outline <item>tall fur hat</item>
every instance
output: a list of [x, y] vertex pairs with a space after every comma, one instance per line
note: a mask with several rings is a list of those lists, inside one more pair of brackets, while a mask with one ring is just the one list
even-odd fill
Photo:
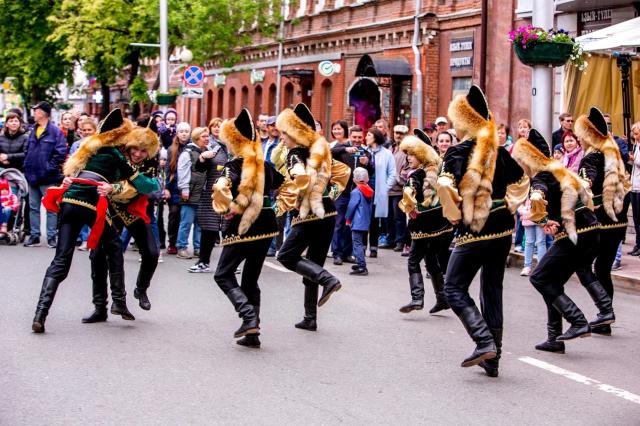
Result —
[[406, 154], [415, 156], [418, 160], [424, 166], [438, 165], [440, 158], [434, 149], [429, 145], [423, 142], [422, 140], [415, 136], [406, 136], [402, 141], [399, 147], [401, 151], [402, 151]]
[[476, 232], [482, 229], [489, 215], [492, 202], [492, 183], [495, 171], [495, 165], [499, 143], [495, 123], [489, 109], [485, 95], [479, 87], [472, 85], [467, 95], [459, 95], [450, 103], [447, 114], [453, 122], [457, 134], [468, 139], [475, 139], [476, 142], [469, 159], [466, 172], [458, 186], [462, 200], [462, 216], [463, 222]]
[[133, 130], [124, 136], [124, 149], [127, 150], [133, 148], [143, 149], [147, 151], [149, 158], [154, 158], [160, 149], [160, 142], [157, 134], [149, 127], [135, 127]]
[[414, 136], [418, 138], [423, 142], [428, 145], [433, 146], [433, 144], [431, 138], [422, 130], [416, 127], [413, 131]]
[[252, 118], [249, 112], [245, 107], [235, 119], [228, 119], [221, 124], [220, 133], [221, 140], [225, 142], [234, 156], [243, 158], [241, 177], [237, 195], [232, 202], [233, 209], [242, 213], [238, 231], [240, 235], [245, 234], [258, 217], [262, 208], [263, 202], [265, 173], [264, 164], [264, 159], [260, 140], [257, 137]]
[[63, 170], [65, 176], [72, 176], [84, 169], [87, 163], [97, 152], [100, 148], [107, 147], [120, 147], [126, 145], [125, 135], [129, 134], [134, 128], [134, 124], [129, 120], [124, 118], [120, 109], [115, 107], [100, 124], [97, 133], [89, 137], [81, 144], [79, 148], [65, 163]]
[[280, 132], [284, 133], [297, 144], [309, 148], [309, 157], [306, 163], [306, 171], [310, 178], [309, 188], [304, 195], [300, 207], [300, 217], [305, 218], [311, 210], [319, 218], [323, 218], [325, 213], [322, 201], [322, 195], [329, 181], [331, 174], [331, 154], [328, 142], [322, 135], [315, 131], [315, 120], [309, 108], [304, 103], [298, 103], [293, 110], [285, 109], [279, 114], [276, 120], [276, 126]]
[[575, 121], [575, 133], [579, 138], [585, 149], [594, 149], [602, 152], [605, 160], [603, 189], [602, 196], [602, 203], [606, 213], [611, 219], [617, 222], [617, 214], [622, 211], [624, 198], [626, 192], [624, 186], [626, 176], [626, 172], [622, 158], [617, 144], [608, 130], [606, 122], [603, 115], [599, 109], [591, 106], [589, 115], [582, 115]]
[[520, 164], [526, 166], [525, 169], [532, 177], [543, 171], [550, 172], [559, 183], [562, 192], [561, 199], [561, 213], [562, 221], [568, 236], [573, 243], [577, 244], [577, 234], [575, 220], [575, 207], [579, 197], [587, 207], [593, 209], [593, 204], [591, 196], [586, 187], [577, 175], [568, 169], [559, 161], [548, 156], [549, 146], [543, 136], [536, 129], [531, 129], [528, 139], [522, 138], [517, 141], [512, 152], [512, 157]]

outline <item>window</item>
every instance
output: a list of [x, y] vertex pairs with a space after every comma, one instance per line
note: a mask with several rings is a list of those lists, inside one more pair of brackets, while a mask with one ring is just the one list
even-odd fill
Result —
[[235, 110], [236, 108], [236, 92], [235, 88], [231, 88], [229, 91], [228, 108], [227, 116], [230, 117], [234, 117], [236, 114]]
[[241, 90], [241, 108], [248, 108], [249, 106], [249, 92], [247, 86], [243, 86]]
[[462, 94], [463, 95], [467, 93], [470, 88], [472, 84], [472, 77], [457, 77], [452, 79], [452, 98], [454, 98], [458, 95]]
[[224, 101], [224, 91], [221, 87], [218, 91], [217, 102], [217, 116], [220, 117], [224, 117], [223, 107]]
[[263, 114], [262, 105], [262, 86], [259, 85], [255, 87], [254, 94], [254, 100], [253, 113], [256, 118], [258, 114]]

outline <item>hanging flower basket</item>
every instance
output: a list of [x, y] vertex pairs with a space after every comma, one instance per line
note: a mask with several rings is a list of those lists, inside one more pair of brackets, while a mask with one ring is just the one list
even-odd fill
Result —
[[178, 95], [174, 94], [158, 93], [156, 96], [156, 103], [159, 105], [171, 105], [175, 103]]
[[532, 48], [523, 48], [519, 45], [514, 45], [515, 52], [519, 60], [524, 64], [529, 66], [544, 65], [552, 67], [557, 67], [565, 65], [570, 58], [573, 50], [573, 45], [569, 43], [547, 42], [536, 43]]

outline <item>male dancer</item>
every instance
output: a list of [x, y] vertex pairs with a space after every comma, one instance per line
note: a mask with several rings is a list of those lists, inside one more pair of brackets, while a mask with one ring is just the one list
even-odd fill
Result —
[[42, 202], [48, 210], [60, 210], [59, 235], [55, 256], [46, 272], [32, 326], [34, 333], [43, 333], [45, 329], [45, 321], [59, 285], [68, 275], [75, 249], [75, 242], [83, 226], [87, 225], [92, 227], [87, 246], [93, 250], [99, 245], [103, 246], [107, 252], [109, 268], [112, 272], [111, 286], [113, 302], [110, 313], [120, 315], [126, 320], [135, 320], [126, 305], [126, 292], [124, 282], [123, 256], [119, 237], [111, 223], [106, 221], [106, 214], [108, 202], [106, 198], [113, 190], [112, 182], [128, 179], [139, 193], [146, 194], [158, 189], [156, 181], [138, 173], [129, 165], [119, 148], [125, 144], [125, 138], [133, 129], [133, 123], [123, 118], [120, 109], [114, 109], [105, 119], [97, 134], [87, 139], [66, 163], [63, 170], [66, 177], [62, 187], [49, 189]]
[[[444, 216], [453, 223], [458, 225], [458, 237], [448, 265], [445, 283], [445, 293], [450, 306], [459, 317], [476, 346], [472, 354], [461, 363], [462, 367], [470, 367], [488, 359], [499, 358], [502, 344], [503, 315], [502, 308], [502, 287], [505, 264], [511, 245], [511, 235], [514, 230], [514, 215], [517, 208], [526, 198], [529, 186], [529, 179], [504, 148], [499, 147], [495, 123], [484, 95], [477, 86], [472, 86], [467, 94], [456, 97], [449, 106], [448, 115], [454, 123], [457, 134], [463, 137], [464, 141], [449, 148], [444, 157], [443, 169], [437, 183], [437, 192], [442, 203]], [[481, 268], [481, 314], [468, 292], [472, 279]]]
[[449, 308], [444, 292], [444, 272], [447, 268], [449, 247], [453, 238], [453, 226], [442, 216], [442, 208], [436, 193], [436, 186], [441, 160], [435, 150], [421, 139], [414, 136], [406, 136], [400, 144], [400, 149], [406, 153], [411, 171], [403, 191], [403, 197], [398, 206], [406, 213], [409, 218], [408, 227], [412, 241], [408, 262], [409, 278], [412, 299], [410, 303], [400, 308], [400, 312], [406, 313], [416, 310], [422, 310], [424, 305], [424, 285], [419, 263], [424, 259], [428, 271], [430, 275], [436, 298], [436, 303], [428, 313], [433, 314]]
[[[140, 253], [141, 259], [140, 267], [134, 292], [134, 297], [139, 300], [140, 307], [145, 310], [150, 310], [151, 305], [147, 295], [147, 291], [157, 266], [159, 255], [159, 248], [146, 212], [147, 207], [146, 196], [139, 195], [135, 187], [125, 180], [113, 185], [114, 189], [110, 197], [109, 209], [114, 225], [121, 233], [125, 226], [135, 240]], [[138, 127], [126, 136], [123, 150], [129, 164], [137, 172], [154, 179], [157, 172], [157, 162], [156, 155], [160, 145], [159, 140], [155, 132], [148, 128]], [[107, 320], [107, 279], [108, 271], [106, 259], [106, 249], [100, 246], [90, 253], [92, 272], [92, 283], [94, 311], [82, 319], [83, 323], [103, 322]]]
[[[546, 140], [533, 128], [527, 140], [522, 138], [516, 143], [512, 155], [531, 178], [531, 220], [543, 226], [546, 234], [555, 235], [554, 244], [540, 261], [530, 277], [530, 281], [541, 294], [547, 306], [548, 318], [547, 322], [548, 340], [536, 346], [538, 350], [560, 353], [564, 353], [565, 347], [564, 342], [580, 337], [586, 337], [591, 334], [590, 325], [578, 307], [564, 292], [563, 287], [574, 272], [590, 268], [598, 249], [599, 241], [599, 226], [596, 216], [592, 210], [593, 206], [591, 197], [582, 181], [573, 173], [556, 160], [549, 158], [550, 150]], [[598, 282], [594, 280], [591, 284], [590, 294], [597, 295], [597, 303], [601, 313], [593, 324], [597, 326], [612, 323], [615, 319], [610, 298]], [[572, 325], [566, 332], [562, 335], [562, 316]]]
[[[289, 151], [287, 159], [287, 167], [289, 178], [286, 188], [281, 189], [279, 197], [282, 208], [293, 212], [291, 230], [279, 252], [277, 258], [286, 268], [302, 275], [305, 286], [305, 318], [294, 327], [312, 331], [317, 329], [316, 317], [317, 307], [324, 305], [333, 293], [341, 289], [341, 284], [337, 278], [323, 268], [324, 263], [332, 238], [335, 222], [336, 211], [333, 200], [338, 197], [345, 187], [350, 175], [349, 167], [336, 161], [332, 161], [329, 145], [325, 138], [315, 131], [315, 119], [305, 104], [300, 103], [292, 110], [287, 108], [277, 117], [277, 126], [283, 137], [299, 145]], [[318, 284], [324, 288], [318, 301]], [[297, 196], [287, 195], [293, 191]], [[306, 249], [306, 258], [301, 257]]]
[[580, 164], [579, 175], [587, 181], [592, 192], [596, 216], [600, 224], [600, 238], [593, 271], [590, 266], [578, 270], [578, 276], [582, 285], [586, 288], [601, 312], [595, 320], [591, 322], [592, 332], [603, 335], [611, 335], [611, 325], [601, 323], [602, 308], [597, 302], [603, 297], [599, 292], [603, 289], [612, 300], [614, 291], [611, 275], [611, 270], [619, 244], [624, 240], [628, 221], [627, 216], [630, 200], [628, 181], [619, 148], [608, 130], [603, 114], [596, 108], [591, 108], [589, 115], [582, 115], [576, 120], [575, 129], [586, 153]]
[[[213, 186], [213, 209], [228, 218], [227, 226], [223, 231], [222, 249], [214, 277], [215, 281], [231, 302], [242, 320], [241, 326], [234, 334], [235, 338], [245, 337], [236, 342], [240, 345], [259, 349], [261, 344], [259, 337], [260, 290], [258, 281], [272, 238], [278, 234], [276, 219], [269, 197], [270, 192], [280, 187], [284, 179], [271, 165], [264, 160], [260, 141], [257, 137], [252, 118], [247, 109], [243, 109], [241, 113], [234, 119], [224, 121], [221, 126], [220, 137], [227, 146], [234, 159], [226, 163], [221, 176]], [[244, 261], [241, 283], [239, 287], [235, 274], [236, 268]]]

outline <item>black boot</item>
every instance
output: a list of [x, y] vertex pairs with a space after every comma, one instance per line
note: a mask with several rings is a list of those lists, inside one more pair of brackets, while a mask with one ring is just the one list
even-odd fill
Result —
[[82, 323], [92, 323], [103, 322], [107, 321], [108, 317], [107, 311], [106, 307], [102, 309], [98, 309], [97, 306], [92, 313], [82, 318]]
[[136, 287], [134, 290], [134, 297], [139, 300], [139, 305], [143, 310], [147, 310], [147, 311], [151, 309], [151, 305], [147, 295], [146, 289], [144, 288]]
[[411, 294], [412, 299], [410, 303], [400, 308], [399, 311], [403, 313], [408, 313], [415, 310], [422, 310], [424, 306], [424, 285], [422, 277], [420, 273], [411, 273], [409, 277], [410, 288]]
[[599, 281], [595, 281], [585, 286], [585, 287], [599, 311], [595, 320], [589, 322], [590, 327], [595, 328], [602, 326], [609, 325], [615, 322], [615, 316], [612, 305], [612, 300]]
[[470, 306], [463, 309], [459, 316], [470, 337], [475, 341], [476, 347], [472, 354], [463, 361], [461, 367], [468, 367], [479, 364], [482, 361], [495, 358], [497, 354], [497, 349], [494, 340], [486, 323], [480, 312], [476, 306]]
[[596, 327], [592, 327], [592, 333], [604, 336], [611, 336], [612, 332], [612, 329], [610, 325], [604, 325]]
[[108, 272], [97, 267], [93, 267], [95, 262], [91, 261], [91, 267], [92, 288], [93, 296], [93, 303], [95, 308], [93, 312], [87, 316], [82, 318], [82, 323], [90, 323], [103, 322], [107, 321], [108, 316], [107, 311], [107, 276]]
[[488, 359], [484, 361], [480, 362], [479, 366], [483, 368], [489, 377], [498, 377], [499, 373], [499, 361], [501, 357], [502, 339], [503, 333], [503, 329], [495, 329], [491, 328], [490, 331], [492, 336], [493, 336], [497, 351], [496, 357], [492, 359]]
[[253, 306], [249, 303], [247, 298], [241, 288], [237, 287], [230, 290], [227, 294], [227, 296], [232, 303], [239, 316], [243, 321], [239, 329], [234, 332], [234, 337], [237, 338], [242, 337], [248, 334], [259, 332], [259, 324], [257, 316]]
[[110, 311], [112, 314], [121, 316], [123, 320], [136, 320], [133, 315], [128, 309], [126, 302], [126, 293], [124, 279], [124, 274], [120, 273], [110, 273], [110, 279], [112, 300], [113, 300]]
[[[235, 342], [239, 345], [251, 348], [260, 348], [261, 344], [259, 337], [261, 333], [251, 333], [246, 335]], [[254, 308], [256, 315], [258, 319], [258, 325], [260, 322], [260, 306], [255, 304]]]
[[45, 333], [45, 321], [59, 285], [59, 281], [53, 278], [45, 277], [43, 283], [36, 311], [32, 325], [32, 331], [35, 333]]
[[535, 349], [548, 352], [563, 354], [565, 353], [565, 343], [561, 341], [557, 341], [557, 337], [562, 334], [562, 317], [553, 306], [548, 306], [548, 318], [547, 325], [548, 337], [546, 341], [535, 346]]
[[431, 279], [434, 290], [436, 297], [436, 304], [430, 309], [429, 313], [433, 314], [441, 311], [451, 309], [446, 299], [444, 292], [444, 277], [442, 273], [438, 273], [433, 275], [432, 275]]
[[305, 285], [304, 300], [305, 315], [303, 320], [295, 325], [296, 328], [310, 331], [317, 331], [317, 311], [318, 289], [318, 285], [306, 279], [302, 279]]
[[562, 294], [555, 299], [552, 304], [572, 326], [563, 334], [557, 337], [557, 341], [565, 341], [574, 339], [580, 337], [587, 337], [591, 335], [591, 329], [586, 319], [580, 309], [575, 304], [566, 294]]
[[341, 288], [341, 284], [337, 278], [317, 264], [307, 259], [302, 259], [296, 264], [295, 271], [312, 282], [323, 287], [323, 292], [317, 304], [319, 306], [323, 306], [329, 299], [332, 294]]

